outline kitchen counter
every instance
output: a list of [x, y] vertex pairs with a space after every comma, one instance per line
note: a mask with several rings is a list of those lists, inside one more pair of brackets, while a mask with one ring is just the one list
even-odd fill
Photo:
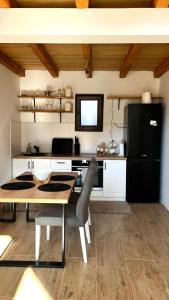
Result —
[[105, 155], [89, 154], [85, 153], [87, 154], [73, 155], [75, 154], [69, 155], [54, 155], [51, 153], [46, 153], [46, 154], [41, 156], [40, 154], [39, 157], [36, 153], [36, 155], [24, 155], [21, 153], [22, 154], [15, 155], [11, 158], [16, 159], [56, 159], [73, 160], [89, 160], [93, 157], [95, 157], [97, 161], [98, 160], [124, 160], [128, 159], [124, 156], [114, 155]]

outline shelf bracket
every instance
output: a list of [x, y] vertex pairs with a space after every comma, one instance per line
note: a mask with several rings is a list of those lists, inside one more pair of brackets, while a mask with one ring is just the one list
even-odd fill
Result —
[[122, 99], [118, 98], [118, 110], [120, 110], [120, 100]]
[[[35, 111], [36, 104], [35, 99], [36, 98], [33, 98], [33, 105]], [[36, 113], [35, 112], [33, 113], [34, 115], [34, 123], [36, 123]]]
[[62, 105], [61, 99], [60, 97], [59, 101], [60, 99], [60, 124], [62, 122], [61, 111], [61, 105], [62, 107], [61, 103]]

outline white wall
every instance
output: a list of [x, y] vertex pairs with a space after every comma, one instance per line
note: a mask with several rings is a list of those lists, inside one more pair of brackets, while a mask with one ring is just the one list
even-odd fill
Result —
[[168, 72], [162, 76], [160, 80], [160, 92], [164, 99], [164, 106], [165, 110], [164, 119], [164, 126], [163, 141], [162, 160], [162, 165], [161, 192], [161, 201], [167, 208], [169, 211], [169, 186], [168, 188], [169, 182], [169, 72]]
[[1, 43], [64, 43], [68, 44], [75, 43], [88, 43], [92, 44], [99, 43], [169, 43], [169, 10], [161, 8], [156, 9], [152, 8], [146, 9], [148, 8], [123, 8], [117, 9], [103, 8], [81, 9], [71, 8], [67, 9], [61, 8], [36, 9], [32, 8], [23, 8], [21, 11], [20, 8], [10, 9], [0, 9], [0, 29], [1, 27], [0, 36]]
[[1, 119], [0, 128], [0, 139], [1, 143], [0, 148], [0, 184], [4, 183], [5, 182], [11, 178], [11, 172], [10, 149], [10, 121], [13, 120], [18, 120], [19, 122], [20, 116], [20, 115], [17, 110], [17, 96], [19, 93], [19, 77], [15, 75], [10, 71], [4, 67], [0, 65], [0, 121]]
[[[76, 135], [80, 138], [81, 148], [81, 152], [85, 153], [89, 152], [92, 153], [96, 151], [97, 144], [103, 141], [107, 142], [116, 138], [123, 139], [123, 129], [117, 127], [123, 125], [123, 108], [127, 101], [121, 101], [120, 110], [117, 107], [118, 102], [107, 100], [107, 96], [111, 94], [118, 95], [141, 95], [145, 90], [149, 91], [154, 95], [159, 95], [159, 79], [153, 79], [153, 72], [129, 72], [128, 76], [124, 79], [119, 79], [119, 72], [105, 72], [101, 71], [93, 72], [93, 79], [86, 78], [84, 72], [76, 71], [72, 72], [60, 72], [59, 78], [52, 78], [47, 71], [26, 71], [26, 78], [21, 78], [21, 92], [26, 92], [39, 93], [43, 91], [48, 87], [56, 90], [60, 87], [69, 85], [73, 88], [73, 93], [104, 93], [104, 128], [103, 132], [93, 133], [95, 132], [75, 132], [74, 127], [74, 114], [63, 114], [62, 117], [63, 121], [60, 125], [59, 120], [59, 115], [57, 114], [37, 113], [37, 123], [33, 123], [33, 113], [21, 113], [22, 124], [22, 151], [25, 151], [28, 142], [39, 145], [42, 151], [50, 152], [51, 148], [51, 142], [53, 137], [73, 137]], [[112, 125], [110, 123], [118, 123]]]

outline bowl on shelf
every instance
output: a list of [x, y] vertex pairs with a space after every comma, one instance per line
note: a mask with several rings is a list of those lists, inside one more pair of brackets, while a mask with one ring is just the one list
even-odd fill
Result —
[[42, 170], [36, 169], [32, 171], [33, 177], [33, 178], [35, 182], [46, 183], [50, 180], [51, 172], [50, 170]]

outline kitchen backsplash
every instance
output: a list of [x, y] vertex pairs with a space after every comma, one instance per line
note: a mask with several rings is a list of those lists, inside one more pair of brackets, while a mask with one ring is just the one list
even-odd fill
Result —
[[[76, 135], [80, 139], [81, 151], [83, 153], [96, 153], [96, 148], [99, 143], [103, 141], [107, 142], [111, 140], [111, 135], [110, 131], [111, 127], [110, 124], [104, 124], [104, 132], [74, 132], [74, 124], [70, 123], [69, 124], [65, 123], [27, 123], [22, 123], [21, 137], [22, 143], [22, 152], [25, 152], [28, 142], [32, 142], [32, 145], [36, 145], [40, 146], [40, 151], [49, 152], [51, 151], [52, 141], [52, 137], [69, 137], [74, 138]], [[122, 133], [121, 129], [117, 131], [117, 137], [122, 137]]]

